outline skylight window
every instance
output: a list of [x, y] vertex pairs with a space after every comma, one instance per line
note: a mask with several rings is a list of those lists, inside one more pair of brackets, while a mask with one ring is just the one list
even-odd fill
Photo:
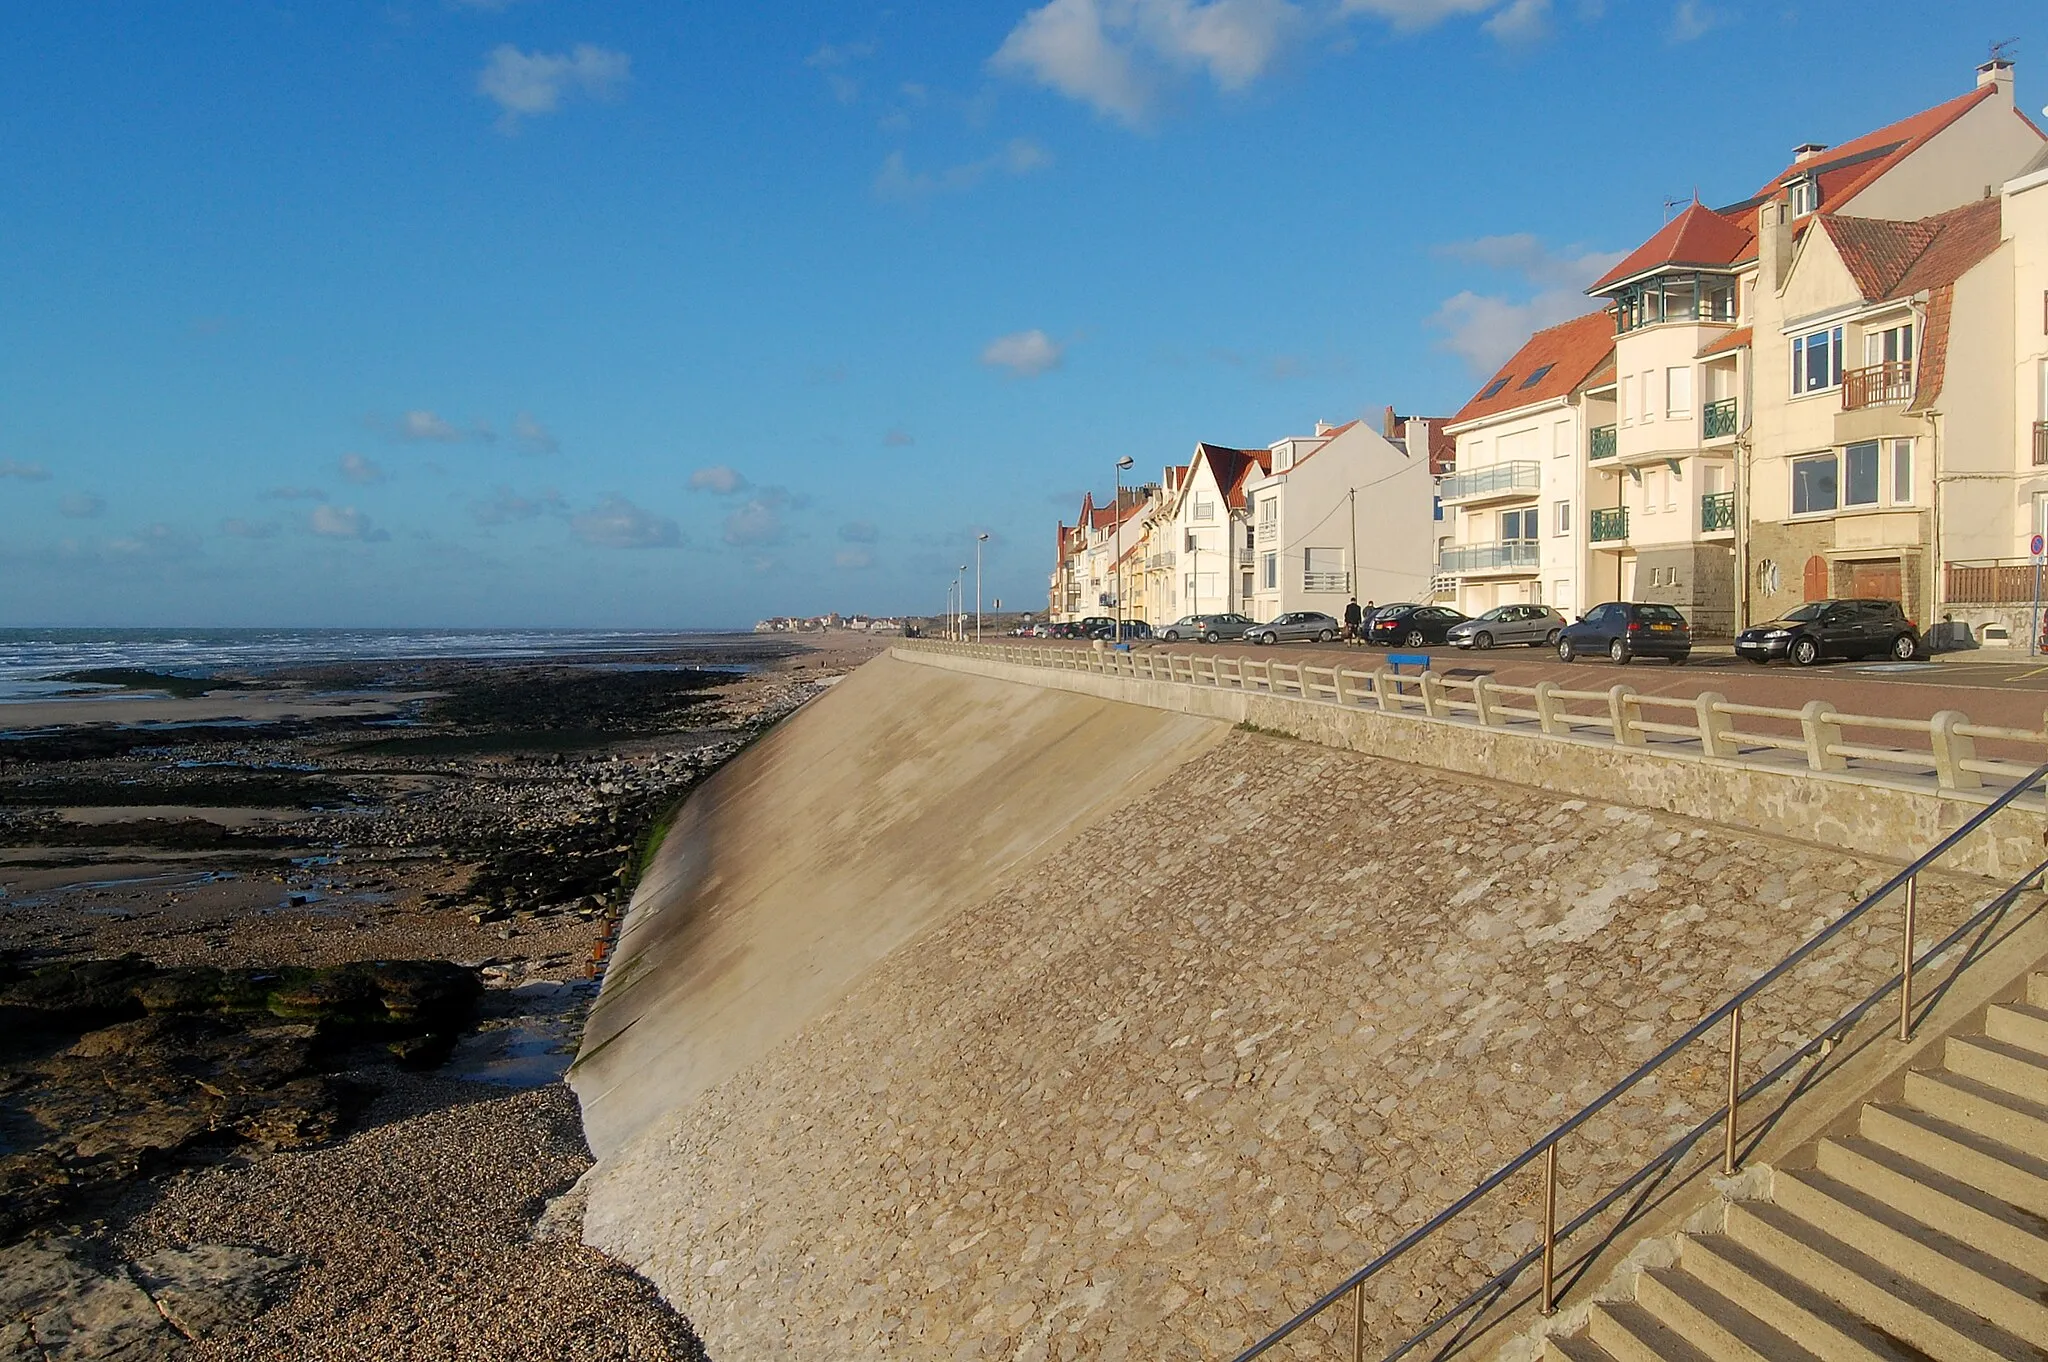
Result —
[[1534, 386], [1544, 379], [1554, 366], [1554, 364], [1545, 364], [1537, 369], [1519, 385], [1520, 389], [1525, 390]]
[[1504, 375], [1496, 380], [1480, 393], [1478, 400], [1490, 399], [1499, 393], [1510, 382], [1511, 375]]

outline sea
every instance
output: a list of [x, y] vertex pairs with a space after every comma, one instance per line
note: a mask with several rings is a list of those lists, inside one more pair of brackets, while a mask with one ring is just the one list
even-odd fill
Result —
[[0, 628], [0, 704], [86, 693], [97, 688], [55, 679], [63, 674], [105, 668], [135, 668], [198, 678], [223, 671], [354, 661], [406, 659], [511, 659], [590, 654], [619, 655], [674, 652], [751, 635], [744, 631], [674, 631], [497, 629], [134, 629]]

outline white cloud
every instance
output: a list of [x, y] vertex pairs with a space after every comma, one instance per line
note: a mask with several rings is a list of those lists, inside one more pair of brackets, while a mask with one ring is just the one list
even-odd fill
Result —
[[882, 442], [885, 447], [896, 448], [902, 448], [914, 446], [916, 442], [914, 436], [899, 427], [890, 428], [884, 435]]
[[879, 536], [878, 529], [871, 521], [853, 521], [842, 525], [838, 533], [840, 539], [845, 542], [857, 544], [868, 544], [876, 542]]
[[159, 560], [185, 558], [199, 553], [200, 545], [197, 536], [158, 521], [149, 525], [131, 535], [106, 541], [107, 553], [118, 557]]
[[1064, 347], [1038, 328], [997, 337], [983, 349], [980, 358], [984, 365], [1009, 369], [1014, 375], [1028, 377], [1040, 375], [1062, 363]]
[[358, 453], [350, 452], [343, 455], [339, 463], [339, 472], [346, 481], [359, 485], [369, 485], [382, 482], [386, 474], [380, 465]]
[[1533, 42], [1547, 35], [1550, 27], [1551, 0], [1512, 0], [1507, 6], [1497, 11], [1482, 24], [1483, 30], [1498, 41], [1509, 44]]
[[320, 489], [295, 486], [281, 486], [268, 489], [260, 493], [261, 499], [287, 501], [300, 500], [322, 502], [327, 501], [327, 494]]
[[640, 508], [623, 497], [612, 494], [592, 509], [573, 515], [570, 520], [571, 532], [586, 544], [607, 549], [680, 547], [685, 542], [675, 521]]
[[315, 507], [308, 518], [308, 529], [314, 534], [321, 537], [362, 542], [377, 542], [389, 539], [389, 533], [374, 526], [368, 516], [354, 507], [340, 507], [324, 504]]
[[520, 412], [514, 421], [513, 434], [522, 452], [538, 455], [552, 455], [560, 452], [560, 442], [552, 432], [528, 412]]
[[523, 52], [508, 43], [493, 50], [477, 81], [477, 90], [500, 105], [499, 130], [508, 134], [516, 130], [522, 117], [556, 112], [567, 95], [578, 94], [601, 100], [616, 97], [630, 79], [630, 59], [625, 53], [581, 43], [568, 53]]
[[1623, 253], [1590, 250], [1576, 244], [1554, 251], [1532, 233], [1512, 233], [1444, 244], [1433, 248], [1433, 255], [1518, 274], [1533, 284], [1549, 287], [1583, 290], [1621, 259]]
[[[785, 535], [785, 528], [780, 511], [787, 498], [770, 495], [755, 495], [726, 516], [722, 538], [730, 545], [769, 545], [781, 542]], [[764, 489], [765, 494], [779, 489]]]
[[237, 517], [223, 520], [220, 525], [221, 534], [232, 537], [251, 539], [266, 539], [275, 535], [278, 527], [275, 521], [252, 521]]
[[1484, 12], [1495, 8], [1501, 0], [1345, 0], [1342, 7], [1345, 13], [1362, 13], [1386, 20], [1399, 30], [1412, 31], [1431, 27], [1453, 16]]
[[731, 495], [746, 490], [749, 485], [746, 478], [731, 467], [723, 465], [715, 465], [694, 470], [688, 481], [689, 490], [710, 492], [716, 495]]
[[24, 481], [44, 481], [49, 479], [51, 475], [45, 466], [39, 463], [24, 463], [11, 460], [0, 460], [0, 478], [12, 478]]
[[911, 172], [901, 150], [890, 153], [874, 180], [874, 193], [885, 200], [916, 201], [940, 192], [969, 190], [993, 173], [1020, 177], [1048, 167], [1054, 162], [1051, 153], [1031, 138], [1016, 138], [988, 157], [950, 167], [938, 172]]
[[993, 70], [1034, 81], [1131, 125], [1145, 123], [1159, 92], [1168, 80], [1202, 72], [1221, 91], [1244, 89], [1269, 70], [1292, 41], [1310, 26], [1306, 12], [1291, 0], [1054, 0], [1026, 14], [989, 61]]
[[67, 495], [61, 499], [58, 506], [59, 514], [69, 519], [83, 519], [96, 518], [104, 512], [106, 503], [103, 498], [91, 493], [78, 492]]
[[472, 518], [480, 525], [495, 525], [534, 518], [544, 513], [559, 513], [567, 508], [560, 492], [550, 489], [544, 490], [531, 497], [521, 496], [502, 484], [493, 490], [491, 497], [471, 503]]
[[1577, 245], [1553, 250], [1532, 234], [1514, 233], [1437, 246], [1433, 254], [1514, 276], [1519, 286], [1502, 293], [1482, 293], [1466, 288], [1443, 302], [1429, 320], [1429, 326], [1440, 333], [1439, 347], [1461, 356], [1476, 374], [1492, 373], [1537, 330], [1583, 315], [1595, 306], [1582, 291], [1621, 258], [1621, 253], [1590, 250]]
[[865, 570], [873, 565], [873, 555], [869, 550], [862, 548], [852, 548], [836, 552], [833, 562], [837, 568], [845, 570]]
[[411, 442], [434, 442], [449, 443], [460, 442], [466, 438], [466, 433], [431, 410], [420, 409], [406, 412], [401, 418], [396, 431], [398, 438]]
[[1724, 14], [1696, 0], [1680, 0], [1674, 10], [1669, 39], [1675, 44], [1687, 43], [1698, 39], [1724, 22]]

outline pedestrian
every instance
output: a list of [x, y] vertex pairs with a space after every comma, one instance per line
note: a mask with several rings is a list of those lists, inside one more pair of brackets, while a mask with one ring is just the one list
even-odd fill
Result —
[[1366, 635], [1376, 613], [1375, 603], [1369, 599], [1362, 608], [1360, 634], [1361, 641], [1369, 642], [1370, 638]]
[[1358, 638], [1362, 615], [1358, 602], [1353, 597], [1346, 606], [1344, 614], [1344, 631], [1346, 641], [1354, 641]]

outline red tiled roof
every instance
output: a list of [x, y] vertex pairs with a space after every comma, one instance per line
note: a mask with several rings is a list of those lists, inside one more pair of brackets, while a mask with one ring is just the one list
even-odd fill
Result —
[[1701, 348], [1696, 354], [1696, 358], [1703, 358], [1731, 352], [1751, 346], [1753, 339], [1753, 327], [1743, 327], [1731, 331]]
[[1227, 506], [1233, 509], [1244, 509], [1245, 503], [1244, 485], [1254, 473], [1262, 475], [1270, 470], [1270, 449], [1239, 449], [1201, 442], [1190, 465], [1196, 460], [1207, 460], [1218, 487], [1223, 491]]
[[1821, 208], [1826, 211], [1836, 211], [1916, 149], [1987, 99], [1998, 95], [1998, 87], [1986, 84], [1958, 97], [1820, 153], [1803, 163], [1795, 162], [1768, 181], [1743, 208], [1780, 196], [1787, 182], [1809, 174], [1819, 180]]
[[[1614, 320], [1604, 309], [1538, 332], [1450, 419], [1452, 425], [1561, 397], [1577, 389], [1612, 353], [1614, 345]], [[1532, 385], [1530, 378], [1548, 366], [1542, 377]]]
[[1818, 222], [1831, 239], [1866, 302], [1910, 296], [1924, 290], [1952, 284], [1999, 246], [2002, 232], [2001, 201], [1987, 198], [1916, 222], [1897, 222], [1822, 214]]
[[1621, 282], [1663, 266], [1725, 267], [1745, 258], [1755, 249], [1755, 232], [1737, 221], [1695, 203], [1626, 257], [1586, 291], [1596, 295]]
[[1908, 412], [1921, 412], [1930, 408], [1938, 400], [1945, 381], [1946, 354], [1952, 312], [1953, 284], [1936, 286], [1931, 292], [1920, 353], [1914, 398], [1907, 408]]

